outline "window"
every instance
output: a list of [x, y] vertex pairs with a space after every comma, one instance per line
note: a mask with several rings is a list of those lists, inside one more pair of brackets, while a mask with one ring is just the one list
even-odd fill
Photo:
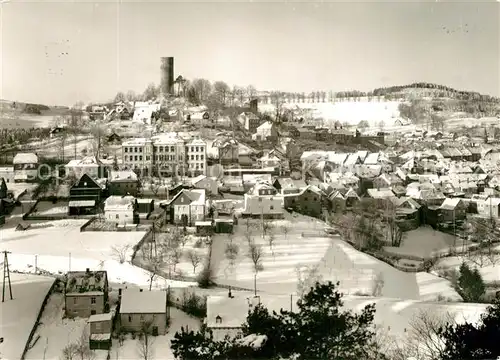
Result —
[[194, 155], [191, 155], [190, 158], [192, 160], [194, 160]]
[[204, 164], [202, 162], [200, 165], [200, 169], [203, 169], [204, 168]]
[[200, 155], [200, 160], [204, 160], [204, 155]]
[[274, 210], [274, 206], [272, 205], [270, 205], [270, 210]]
[[140, 155], [139, 158], [140, 161], [142, 161], [142, 155]]
[[136, 146], [134, 149], [135, 154], [136, 153], [138, 152], [138, 148]]
[[96, 304], [96, 297], [91, 297], [91, 304]]
[[127, 161], [128, 160], [128, 156], [126, 154], [124, 157], [124, 161]]
[[73, 304], [75, 304], [76, 306], [78, 298], [77, 297], [73, 297]]
[[126, 153], [128, 152], [128, 148], [126, 146], [124, 149], [125, 154]]
[[195, 158], [197, 160], [199, 160], [199, 155], [196, 155]]
[[128, 322], [132, 322], [132, 317], [130, 314], [128, 317]]
[[91, 310], [91, 315], [95, 315], [96, 314], [96, 310]]
[[150, 156], [146, 156], [146, 161], [150, 161]]
[[119, 214], [116, 214], [116, 219], [119, 219]]
[[199, 152], [199, 147], [197, 145], [196, 150], [196, 152]]
[[143, 147], [139, 148], [139, 152], [142, 153], [143, 152], [143, 148], [141, 148]]
[[141, 322], [144, 321], [144, 316], [142, 313], [140, 316], [140, 320]]
[[174, 152], [174, 146], [171, 146], [170, 149], [171, 152]]
[[134, 157], [135, 162], [136, 161], [138, 160], [138, 156], [136, 154]]
[[163, 152], [164, 151], [164, 147], [162, 146], [159, 147], [159, 152]]

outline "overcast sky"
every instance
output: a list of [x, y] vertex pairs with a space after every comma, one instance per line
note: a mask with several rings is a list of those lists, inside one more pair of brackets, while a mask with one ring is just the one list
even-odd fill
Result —
[[224, 80], [230, 85], [253, 85], [262, 90], [304, 91], [357, 89], [365, 91], [377, 87], [423, 81], [438, 83], [461, 89], [472, 90], [500, 96], [499, 57], [499, 3], [459, 2], [357, 2], [316, 3], [242, 2], [238, 3], [208, 2], [85, 2], [21, 2], [12, 0], [1, 5], [1, 59], [0, 98], [52, 104], [71, 104], [78, 100], [87, 102], [109, 100], [118, 90], [142, 92], [149, 82], [160, 82], [160, 56], [175, 56], [175, 74], [190, 78], [202, 77], [211, 80]]

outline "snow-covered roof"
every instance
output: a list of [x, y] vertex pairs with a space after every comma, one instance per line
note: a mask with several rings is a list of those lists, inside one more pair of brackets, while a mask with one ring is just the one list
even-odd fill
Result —
[[106, 199], [104, 209], [105, 211], [120, 210], [126, 210], [133, 209], [135, 200], [136, 199], [132, 196], [111, 196]]
[[167, 292], [159, 290], [145, 291], [140, 291], [137, 289], [126, 289], [122, 291], [122, 295], [120, 309], [120, 313], [125, 314], [162, 314], [166, 312]]
[[32, 153], [18, 153], [14, 156], [13, 160], [13, 164], [37, 164], [38, 162], [38, 157], [36, 154]]
[[445, 210], [454, 210], [459, 204], [461, 200], [460, 198], [446, 198], [443, 202], [440, 207], [440, 209]]
[[374, 165], [378, 164], [379, 154], [380, 153], [370, 153], [365, 159], [363, 163], [366, 165]]
[[137, 174], [130, 170], [118, 171], [113, 171], [115, 170], [109, 172], [109, 181], [113, 182], [128, 181], [137, 181]]
[[112, 312], [108, 313], [96, 314], [90, 316], [88, 320], [89, 323], [93, 322], [110, 321], [112, 320], [113, 314]]
[[268, 130], [272, 129], [273, 125], [273, 123], [269, 121], [265, 122], [259, 126], [258, 125], [257, 130]]

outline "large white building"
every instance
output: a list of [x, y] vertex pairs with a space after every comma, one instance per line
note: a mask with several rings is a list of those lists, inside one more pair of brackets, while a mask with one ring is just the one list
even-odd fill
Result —
[[149, 176], [156, 173], [162, 176], [171, 176], [175, 174], [179, 176], [191, 176], [206, 175], [207, 163], [207, 147], [206, 142], [196, 135], [191, 134], [173, 133], [165, 133], [147, 139], [143, 138], [138, 138], [128, 141], [122, 143], [123, 164], [132, 169], [138, 169], [142, 171], [144, 176]]

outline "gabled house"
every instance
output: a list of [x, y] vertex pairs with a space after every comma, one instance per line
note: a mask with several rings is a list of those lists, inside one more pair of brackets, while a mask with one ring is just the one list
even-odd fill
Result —
[[213, 142], [212, 146], [218, 148], [218, 157], [220, 164], [224, 165], [231, 164], [237, 164], [239, 161], [239, 145], [237, 141], [233, 139], [218, 139]]
[[82, 176], [83, 174], [87, 174], [94, 178], [102, 178], [106, 177], [107, 173], [106, 168], [99, 159], [94, 156], [87, 156], [82, 159], [72, 160], [68, 162], [65, 166], [66, 173], [71, 176], [78, 178]]
[[206, 193], [205, 189], [194, 189], [190, 190], [184, 189], [172, 198], [172, 200], [167, 204], [167, 209], [170, 213], [170, 218], [173, 223], [182, 225], [183, 226], [194, 226], [195, 222], [204, 220], [207, 213], [206, 202]]
[[122, 143], [122, 139], [121, 136], [120, 136], [114, 132], [112, 132], [107, 138], [107, 142], [110, 144], [120, 144]]
[[276, 139], [278, 136], [278, 131], [276, 126], [273, 122], [269, 121], [263, 123], [256, 128], [255, 132], [252, 136], [252, 139], [258, 141], [264, 141], [270, 139]]
[[403, 180], [400, 179], [396, 174], [392, 173], [384, 173], [379, 176], [379, 177], [374, 179], [373, 182], [373, 186], [378, 189], [387, 188], [392, 189], [392, 187], [403, 185]]
[[488, 199], [484, 200], [477, 201], [477, 211], [480, 216], [487, 218], [491, 218], [498, 219], [500, 216], [500, 198], [494, 197], [489, 197]]
[[109, 310], [108, 295], [108, 280], [106, 271], [91, 271], [87, 267], [86, 271], [71, 271], [67, 273], [64, 293], [65, 303], [65, 312], [67, 317], [84, 317], [88, 318], [92, 315], [105, 313]]
[[284, 215], [283, 202], [283, 196], [277, 192], [277, 190], [268, 182], [258, 181], [248, 192], [244, 194], [244, 209], [242, 213], [244, 216], [255, 217], [276, 218], [280, 218]]
[[216, 178], [212, 177], [208, 177], [204, 175], [199, 175], [191, 180], [191, 185], [196, 189], [204, 189], [206, 192], [207, 196], [216, 195], [218, 194], [218, 183]]
[[402, 197], [400, 198], [394, 197], [389, 199], [393, 205], [396, 217], [396, 218], [401, 229], [407, 231], [418, 228], [420, 226], [422, 215], [421, 208], [422, 208], [420, 204], [411, 198], [407, 197]]
[[136, 173], [130, 170], [124, 171], [109, 171], [108, 186], [109, 194], [112, 195], [121, 196], [130, 195], [136, 197], [139, 191], [139, 182]]
[[296, 180], [289, 178], [275, 178], [273, 182], [273, 187], [279, 192], [283, 195], [290, 194], [295, 194], [300, 193], [301, 190], [307, 187], [307, 184], [302, 180]]
[[292, 210], [302, 214], [314, 217], [320, 217], [324, 208], [324, 199], [325, 195], [319, 188], [313, 185], [308, 185], [306, 188], [302, 189], [299, 193], [295, 194], [291, 194], [283, 195], [284, 201], [284, 208]]
[[122, 291], [120, 309], [120, 326], [123, 330], [136, 333], [147, 330], [152, 336], [165, 335], [167, 331], [167, 291], [160, 290], [144, 291], [141, 289], [126, 289]]
[[237, 117], [237, 121], [241, 124], [243, 128], [249, 132], [249, 133], [254, 134], [256, 133], [257, 129], [261, 123], [261, 121], [259, 117], [253, 113], [249, 112], [243, 112]]
[[439, 219], [441, 223], [461, 221], [465, 219], [467, 210], [467, 205], [462, 199], [458, 198], [446, 198], [440, 206], [439, 208], [440, 212], [439, 215]]
[[68, 208], [69, 210], [69, 215], [74, 215], [95, 214], [98, 205], [100, 204], [104, 189], [105, 189], [105, 185], [100, 181], [95, 180], [87, 174], [83, 174], [80, 178], [70, 189], [70, 196]]
[[114, 223], [118, 225], [132, 224], [136, 224], [139, 222], [139, 218], [137, 208], [137, 202], [133, 196], [110, 196], [105, 200], [104, 205], [104, 213], [106, 221]]

